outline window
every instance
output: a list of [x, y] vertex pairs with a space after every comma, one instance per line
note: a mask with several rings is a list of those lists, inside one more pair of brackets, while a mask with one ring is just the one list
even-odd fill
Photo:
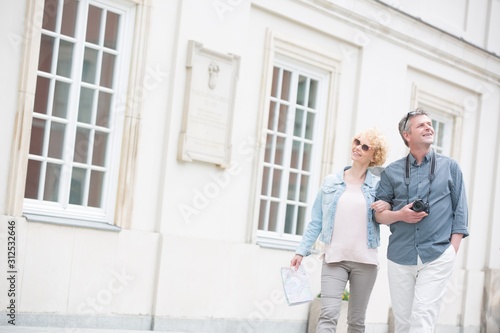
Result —
[[273, 69], [269, 100], [267, 128], [265, 129], [266, 143], [262, 168], [262, 178], [258, 219], [258, 243], [264, 246], [268, 245], [275, 247], [289, 248], [298, 242], [305, 229], [310, 217], [309, 208], [317, 190], [319, 164], [316, 155], [322, 148], [322, 118], [324, 114], [320, 108], [326, 104], [325, 99], [326, 95], [323, 91], [328, 84], [327, 74], [320, 71], [315, 72], [303, 65], [285, 62], [275, 62]]
[[[262, 147], [259, 152], [259, 165], [253, 215], [254, 233], [252, 237], [259, 246], [280, 249], [294, 250], [300, 242], [310, 220], [312, 206], [323, 177], [330, 173], [333, 166], [333, 154], [330, 143], [335, 142], [338, 87], [339, 87], [342, 54], [323, 53], [312, 45], [303, 45], [302, 41], [289, 38], [269, 29], [267, 40], [269, 44], [267, 48], [268, 54], [265, 71], [267, 80], [263, 93], [261, 133]], [[343, 77], [355, 78], [355, 71], [346, 71]]]
[[427, 108], [431, 114], [432, 120], [432, 124], [435, 131], [435, 138], [433, 146], [437, 153], [446, 155], [450, 155], [451, 151], [452, 140], [453, 134], [453, 117], [448, 114]]
[[126, 94], [126, 86], [130, 45], [125, 42], [132, 39], [127, 24], [133, 22], [131, 6], [121, 6], [116, 2], [104, 2], [84, 0], [45, 0], [44, 6], [35, 94], [24, 198], [23, 213], [33, 220], [53, 222], [57, 220], [72, 223], [100, 222], [112, 224], [114, 209], [123, 118], [117, 107], [118, 99]]

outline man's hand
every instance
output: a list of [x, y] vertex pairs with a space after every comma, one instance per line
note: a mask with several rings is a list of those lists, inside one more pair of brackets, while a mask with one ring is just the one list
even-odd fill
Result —
[[414, 224], [420, 222], [424, 217], [429, 216], [427, 215], [429, 214], [424, 211], [418, 212], [416, 212], [411, 209], [414, 203], [410, 203], [406, 205], [399, 211], [400, 215], [400, 220], [405, 222], [408, 223]]

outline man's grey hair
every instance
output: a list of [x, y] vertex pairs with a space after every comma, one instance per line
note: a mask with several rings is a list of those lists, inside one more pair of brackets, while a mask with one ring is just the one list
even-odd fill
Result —
[[403, 116], [399, 122], [398, 127], [399, 132], [404, 142], [407, 147], [409, 146], [407, 141], [404, 137], [402, 133], [409, 132], [410, 126], [410, 119], [418, 115], [424, 115], [429, 116], [428, 112], [424, 109], [421, 107], [419, 107], [413, 111], [408, 112], [405, 116]]

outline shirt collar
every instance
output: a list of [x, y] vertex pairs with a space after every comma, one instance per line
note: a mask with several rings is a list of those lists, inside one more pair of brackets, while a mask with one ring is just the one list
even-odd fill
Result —
[[[424, 156], [424, 158], [422, 162], [422, 165], [428, 163], [431, 159], [433, 151], [433, 149], [430, 149], [428, 153]], [[409, 154], [410, 160], [411, 165], [417, 166], [417, 161], [410, 152]]]

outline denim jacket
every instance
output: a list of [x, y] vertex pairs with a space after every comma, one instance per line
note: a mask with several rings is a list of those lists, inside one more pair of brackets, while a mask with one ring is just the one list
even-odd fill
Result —
[[[334, 225], [334, 219], [338, 201], [346, 188], [346, 184], [344, 181], [344, 172], [337, 172], [324, 178], [320, 191], [319, 190], [312, 208], [312, 219], [308, 225], [301, 242], [295, 253], [306, 257], [311, 254], [310, 249], [319, 236], [319, 240], [326, 244], [330, 244]], [[366, 201], [367, 239], [367, 244], [368, 248], [377, 248], [380, 244], [380, 225], [372, 220], [373, 211], [370, 207], [371, 203], [375, 201], [376, 188], [380, 178], [368, 171], [366, 175], [365, 180], [361, 188]], [[343, 171], [350, 169], [352, 167], [348, 166]]]

